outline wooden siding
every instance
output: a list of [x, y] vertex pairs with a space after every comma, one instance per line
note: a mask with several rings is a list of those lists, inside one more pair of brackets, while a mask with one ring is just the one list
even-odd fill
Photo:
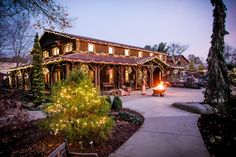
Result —
[[98, 44], [94, 44], [95, 46], [95, 52], [101, 54], [99, 53], [104, 53], [108, 54], [108, 46], [106, 45]]
[[115, 50], [114, 54], [117, 55], [125, 55], [125, 53], [124, 50], [125, 52], [124, 48], [116, 47], [115, 46]]
[[88, 51], [88, 43], [86, 42], [80, 41], [80, 50], [83, 51]]
[[130, 49], [130, 56], [134, 56], [138, 57], [138, 52], [139, 51], [135, 50]]

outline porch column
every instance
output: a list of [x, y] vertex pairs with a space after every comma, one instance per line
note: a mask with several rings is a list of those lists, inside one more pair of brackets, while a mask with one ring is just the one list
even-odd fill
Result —
[[150, 87], [153, 87], [153, 74], [154, 70], [153, 67], [149, 67], [151, 68], [148, 68], [150, 74], [149, 78], [150, 76]]
[[95, 86], [97, 89], [99, 85], [98, 82], [98, 65], [95, 65], [94, 68], [94, 76]]
[[22, 77], [22, 89], [25, 90], [25, 70], [23, 70], [21, 71]]
[[48, 70], [49, 68], [49, 87], [51, 91], [53, 79], [53, 73], [54, 65], [49, 65]]
[[100, 65], [98, 65], [97, 68], [97, 85], [98, 91], [101, 91], [100, 79], [100, 75], [101, 69], [102, 69]]
[[138, 71], [137, 67], [132, 68], [134, 69], [135, 73], [135, 89], [137, 89], [138, 85]]

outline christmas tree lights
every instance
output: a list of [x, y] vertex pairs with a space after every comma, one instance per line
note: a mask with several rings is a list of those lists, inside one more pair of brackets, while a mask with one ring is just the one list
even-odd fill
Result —
[[63, 82], [61, 82], [54, 87], [52, 93], [52, 99], [53, 103], [45, 109], [49, 115], [49, 120], [48, 125], [51, 130], [56, 134], [62, 131], [69, 138], [75, 140], [79, 140], [83, 141], [87, 140], [91, 141], [100, 142], [107, 138], [106, 137], [110, 135], [110, 132], [113, 125], [113, 121], [111, 117], [108, 117], [109, 112], [111, 106], [107, 102], [104, 97], [100, 96], [96, 89], [93, 86], [89, 79], [81, 71], [75, 70], [77, 71], [72, 71], [68, 79]]

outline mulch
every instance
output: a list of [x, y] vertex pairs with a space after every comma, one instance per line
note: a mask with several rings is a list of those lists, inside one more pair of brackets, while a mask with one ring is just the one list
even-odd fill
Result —
[[198, 121], [198, 125], [205, 144], [211, 156], [216, 157], [235, 157], [236, 155], [236, 114], [213, 114], [211, 115], [201, 115], [201, 116]]
[[[51, 153], [54, 149], [64, 142], [64, 136], [59, 134], [58, 135], [54, 135], [49, 132], [42, 129], [37, 125], [38, 121], [34, 121], [24, 125], [25, 126], [21, 128], [7, 127], [1, 128], [0, 135], [0, 157], [11, 156], [25, 156], [23, 157], [32, 156], [46, 156]], [[106, 141], [100, 145], [94, 145], [92, 146], [88, 144], [81, 147], [80, 143], [72, 143], [69, 141], [70, 150], [78, 152], [91, 152], [98, 153], [102, 157], [106, 157], [113, 152], [118, 148], [126, 141], [139, 129], [142, 124], [135, 124], [126, 121], [116, 120], [114, 128], [112, 129], [112, 133], [110, 137]], [[127, 109], [123, 109], [121, 110], [132, 113], [139, 117], [143, 124], [144, 117], [138, 113], [134, 111]]]

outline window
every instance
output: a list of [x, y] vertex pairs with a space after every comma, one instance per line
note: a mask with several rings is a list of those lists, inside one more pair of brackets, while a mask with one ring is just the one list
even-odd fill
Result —
[[109, 54], [113, 54], [113, 48], [111, 47], [109, 47]]
[[125, 56], [129, 56], [129, 50], [127, 49], [125, 49]]
[[160, 60], [164, 60], [163, 59], [162, 57], [164, 56], [160, 55], [159, 56]]
[[153, 53], [150, 53], [150, 56], [153, 56]]
[[43, 51], [43, 58], [48, 58], [49, 56], [49, 52], [47, 51]]
[[71, 43], [67, 43], [69, 44], [65, 44], [64, 47], [64, 52], [66, 53], [67, 52], [71, 52], [73, 49], [73, 44]]
[[88, 44], [88, 51], [90, 52], [94, 52], [94, 45], [92, 44]]
[[58, 55], [59, 55], [60, 50], [58, 49], [60, 48], [56, 47], [52, 49], [52, 54], [53, 56]]
[[143, 52], [139, 51], [138, 53], [138, 57], [143, 57]]

